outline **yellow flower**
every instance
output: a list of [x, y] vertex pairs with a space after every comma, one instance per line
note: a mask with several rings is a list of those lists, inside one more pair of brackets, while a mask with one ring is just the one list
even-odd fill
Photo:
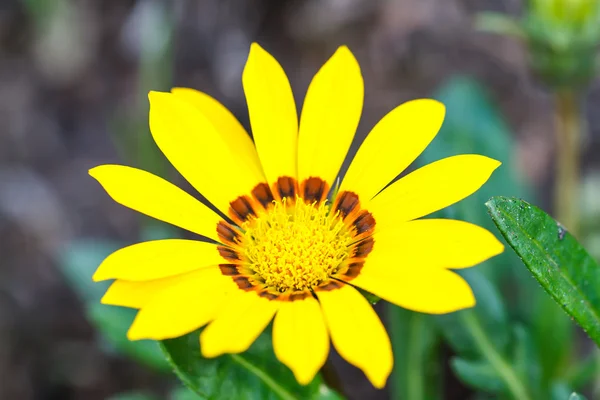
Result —
[[309, 87], [299, 123], [290, 84], [280, 64], [256, 43], [252, 45], [242, 79], [248, 106], [254, 142], [233, 115], [212, 97], [192, 89], [173, 89], [171, 93], [150, 92], [150, 128], [157, 145], [178, 171], [224, 215], [226, 219], [167, 181], [142, 170], [118, 165], [102, 165], [89, 171], [116, 202], [147, 215], [211, 239], [217, 243], [181, 239], [159, 240], [131, 245], [110, 255], [95, 272], [94, 280], [116, 279], [104, 296], [103, 303], [140, 309], [127, 335], [131, 339], [168, 339], [186, 334], [208, 324], [199, 337], [204, 357], [245, 351], [273, 319], [273, 348], [278, 359], [292, 370], [301, 385], [310, 382], [327, 358], [330, 340], [345, 360], [361, 369], [376, 388], [384, 387], [393, 363], [389, 337], [372, 307], [356, 288], [361, 288], [406, 309], [433, 314], [448, 313], [475, 305], [471, 288], [453, 269], [472, 266], [504, 251], [500, 242], [487, 230], [459, 220], [417, 219], [463, 199], [481, 187], [500, 163], [480, 155], [458, 155], [430, 164], [387, 186], [394, 178], [407, 168], [434, 138], [443, 121], [445, 109], [441, 103], [427, 98], [404, 103], [387, 114], [372, 130], [357, 153], [337, 191], [328, 199], [357, 127], [363, 106], [363, 81], [357, 61], [347, 47], [340, 47], [315, 76]]

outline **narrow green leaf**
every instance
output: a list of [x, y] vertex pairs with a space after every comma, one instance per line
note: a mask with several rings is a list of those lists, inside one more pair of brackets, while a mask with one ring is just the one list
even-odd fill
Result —
[[278, 361], [274, 356], [271, 344], [271, 336], [266, 332], [262, 334], [247, 352], [241, 354], [225, 355], [212, 359], [206, 359], [201, 356], [199, 342], [199, 331], [182, 337], [163, 341], [162, 348], [178, 376], [186, 386], [192, 390], [203, 399], [219, 400], [236, 399], [242, 400], [265, 399], [281, 399], [285, 400], [300, 399], [309, 399], [330, 400], [341, 399], [338, 395], [326, 386], [318, 375], [308, 386], [302, 386], [298, 384], [290, 370]]
[[471, 310], [466, 310], [458, 313], [462, 320], [463, 325], [469, 332], [473, 338], [475, 345], [479, 351], [482, 359], [485, 360], [496, 373], [503, 383], [503, 392], [518, 400], [533, 400], [530, 391], [527, 386], [527, 382], [522, 379], [514, 367], [499, 350], [494, 345], [484, 330], [480, 322], [475, 313]]
[[499, 197], [495, 197], [486, 204], [494, 222], [505, 238], [541, 285], [564, 310], [576, 320], [596, 343], [600, 346], [600, 273], [600, 269], [598, 265], [568, 231], [540, 209], [522, 200]]
[[523, 382], [527, 382], [528, 389], [534, 398], [543, 398], [542, 394], [541, 379], [541, 369], [539, 353], [536, 344], [533, 339], [533, 335], [525, 325], [518, 323], [512, 327], [513, 346], [511, 354], [512, 364], [517, 374]]
[[486, 392], [497, 393], [505, 391], [505, 385], [498, 376], [496, 370], [485, 361], [470, 361], [459, 357], [456, 357], [451, 360], [451, 367], [454, 373], [465, 383], [472, 387]]
[[[460, 361], [453, 361], [453, 369], [457, 375], [465, 384], [497, 394], [510, 395], [520, 400], [532, 399], [533, 390], [529, 387], [530, 381], [520, 373], [519, 364], [510, 351], [515, 345], [515, 341], [501, 297], [496, 289], [480, 271], [474, 269], [461, 272], [472, 288], [478, 303], [475, 308], [437, 317], [436, 320], [442, 329], [442, 333], [449, 344], [458, 355]], [[529, 362], [534, 363], [538, 362], [537, 354], [531, 354]]]
[[[510, 327], [506, 310], [499, 292], [478, 268], [462, 271], [461, 275], [465, 278], [471, 287], [477, 300], [477, 305], [473, 310], [486, 335], [494, 346], [502, 354], [506, 353], [510, 338]], [[478, 359], [481, 355], [471, 333], [464, 325], [459, 312], [434, 317], [445, 339], [459, 356], [469, 359]]]

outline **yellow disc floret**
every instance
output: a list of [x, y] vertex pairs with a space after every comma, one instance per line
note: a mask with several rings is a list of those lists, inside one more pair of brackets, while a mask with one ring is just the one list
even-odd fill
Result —
[[242, 250], [249, 267], [264, 283], [280, 292], [309, 289], [327, 280], [330, 275], [336, 271], [349, 254], [348, 247], [352, 240], [351, 236], [340, 217], [329, 213], [329, 206], [323, 202], [316, 204], [307, 204], [300, 198], [291, 205], [285, 201], [276, 203], [266, 213], [246, 222], [243, 227], [244, 232]]

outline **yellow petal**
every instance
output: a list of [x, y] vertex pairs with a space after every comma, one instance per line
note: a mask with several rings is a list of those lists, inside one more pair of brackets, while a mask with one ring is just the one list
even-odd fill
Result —
[[204, 357], [213, 358], [225, 353], [240, 353], [246, 351], [270, 322], [278, 308], [280, 302], [261, 297], [254, 291], [247, 292], [240, 290], [235, 290], [214, 321], [202, 331], [200, 336], [201, 350]]
[[399, 223], [412, 220], [429, 214], [451, 205], [465, 198], [475, 192], [486, 182], [493, 172], [501, 163], [488, 157], [477, 155], [459, 155], [440, 160], [423, 167], [402, 178], [385, 189], [368, 204], [367, 208], [374, 215], [376, 222], [376, 230], [380, 231], [395, 226]]
[[417, 265], [410, 267], [397, 268], [398, 261], [394, 260], [382, 265], [379, 260], [376, 266], [367, 259], [367, 264], [363, 267], [358, 276], [351, 281], [351, 283], [392, 303], [407, 309], [423, 313], [440, 314], [452, 312], [475, 306], [475, 299], [467, 282], [457, 274], [449, 270], [438, 268], [421, 267]]
[[90, 169], [89, 174], [96, 179], [116, 202], [146, 215], [215, 240], [219, 240], [216, 229], [218, 223], [221, 219], [218, 215], [193, 197], [165, 180], [145, 171], [129, 167], [117, 165], [103, 165]]
[[194, 105], [210, 122], [221, 136], [229, 150], [233, 152], [247, 168], [251, 169], [256, 176], [263, 176], [262, 169], [255, 146], [247, 132], [237, 119], [225, 106], [209, 95], [193, 89], [185, 88], [173, 88], [171, 91], [174, 95], [187, 101]]
[[190, 274], [186, 278], [167, 287], [158, 293], [144, 305], [138, 313], [127, 335], [130, 340], [147, 339], [162, 340], [182, 336], [199, 328], [214, 319], [228, 292], [238, 288], [233, 288], [231, 279], [222, 275], [218, 267], [204, 269]]
[[383, 388], [392, 369], [393, 361], [391, 346], [388, 336], [382, 323], [370, 304], [357, 290], [348, 285], [344, 285], [340, 288], [329, 291], [320, 291], [316, 292], [321, 305], [332, 341], [339, 354], [351, 364], [361, 369], [376, 388]]
[[130, 281], [145, 281], [177, 275], [204, 267], [216, 265], [226, 262], [220, 255], [215, 244], [193, 240], [167, 239], [139, 243], [118, 250], [107, 257], [98, 268], [93, 277], [94, 282], [109, 279], [120, 279]]
[[252, 43], [249, 56], [243, 72], [242, 81], [248, 107], [253, 136], [261, 163], [268, 182], [272, 184], [281, 176], [297, 177], [297, 145], [298, 123], [296, 107], [289, 81], [280, 64], [267, 52], [257, 44]]
[[471, 267], [503, 252], [504, 246], [491, 232], [479, 226], [463, 221], [440, 219], [421, 219], [400, 224], [395, 228], [376, 233], [374, 237], [375, 243], [373, 250], [367, 257], [367, 265], [372, 263], [379, 265], [383, 268], [391, 268], [402, 270], [409, 268], [433, 267], [442, 268], [464, 268]]
[[[114, 281], [108, 289], [101, 300], [102, 304], [112, 305], [133, 308], [141, 308], [156, 295], [166, 288], [186, 279], [189, 274], [182, 274], [170, 277], [148, 281], [139, 282], [120, 280]], [[194, 275], [196, 271], [189, 273]]]
[[472, 291], [466, 281], [458, 275], [446, 269], [469, 267], [500, 253], [503, 249], [502, 244], [488, 231], [475, 225], [461, 221], [432, 219], [407, 222], [394, 229], [376, 233], [374, 246], [358, 276], [350, 281], [354, 285], [358, 286], [384, 299], [402, 307], [415, 311], [436, 314], [447, 313], [474, 306], [475, 302]]
[[329, 350], [329, 339], [321, 310], [317, 301], [312, 296], [301, 300], [286, 302], [282, 302], [274, 321], [273, 330], [273, 341], [274, 351], [278, 359], [292, 370], [298, 382], [304, 385], [310, 383], [316, 374], [326, 361]]
[[363, 80], [358, 62], [346, 46], [342, 46], [336, 52], [323, 66], [315, 76], [308, 89], [301, 115], [298, 142], [298, 173], [300, 182], [310, 177], [320, 177], [332, 186], [346, 155], [353, 138], [360, 119], [363, 104], [364, 92]]
[[263, 175], [245, 165], [236, 154], [236, 148], [230, 149], [211, 121], [191, 103], [170, 93], [150, 92], [150, 129], [157, 145], [177, 170], [203, 195], [222, 212], [226, 213], [229, 207], [229, 203], [241, 195], [249, 194], [256, 185], [264, 180]]
[[407, 102], [397, 107], [380, 120], [368, 135], [359, 149], [350, 166], [345, 176], [340, 189], [354, 192], [358, 194], [360, 199], [369, 200], [404, 170], [416, 159], [435, 137], [443, 122], [445, 114], [445, 108], [443, 104], [431, 99], [420, 99]]

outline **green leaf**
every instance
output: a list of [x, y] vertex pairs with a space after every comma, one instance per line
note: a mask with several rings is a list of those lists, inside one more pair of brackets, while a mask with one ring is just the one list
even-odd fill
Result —
[[586, 398], [582, 395], [574, 392], [569, 396], [568, 400], [586, 400]]
[[340, 399], [339, 395], [327, 387], [318, 375], [308, 386], [302, 386], [297, 383], [291, 371], [277, 360], [274, 355], [271, 344], [271, 336], [267, 332], [263, 333], [245, 353], [239, 354], [228, 354], [212, 359], [206, 359], [201, 356], [199, 342], [199, 332], [195, 332], [182, 337], [163, 341], [162, 348], [178, 376], [186, 386], [198, 394], [200, 398], [213, 400], [226, 399], [252, 400], [257, 399], [324, 399], [331, 400]]
[[494, 393], [498, 393], [505, 390], [505, 386], [498, 376], [496, 370], [484, 361], [471, 361], [458, 357], [456, 357], [451, 360], [451, 367], [454, 373], [465, 383], [474, 388], [484, 391]]
[[576, 320], [596, 343], [600, 346], [600, 273], [598, 265], [575, 239], [574, 237], [548, 215], [538, 208], [522, 200], [497, 197], [486, 203], [492, 218], [505, 238], [541, 285], [564, 310]]

